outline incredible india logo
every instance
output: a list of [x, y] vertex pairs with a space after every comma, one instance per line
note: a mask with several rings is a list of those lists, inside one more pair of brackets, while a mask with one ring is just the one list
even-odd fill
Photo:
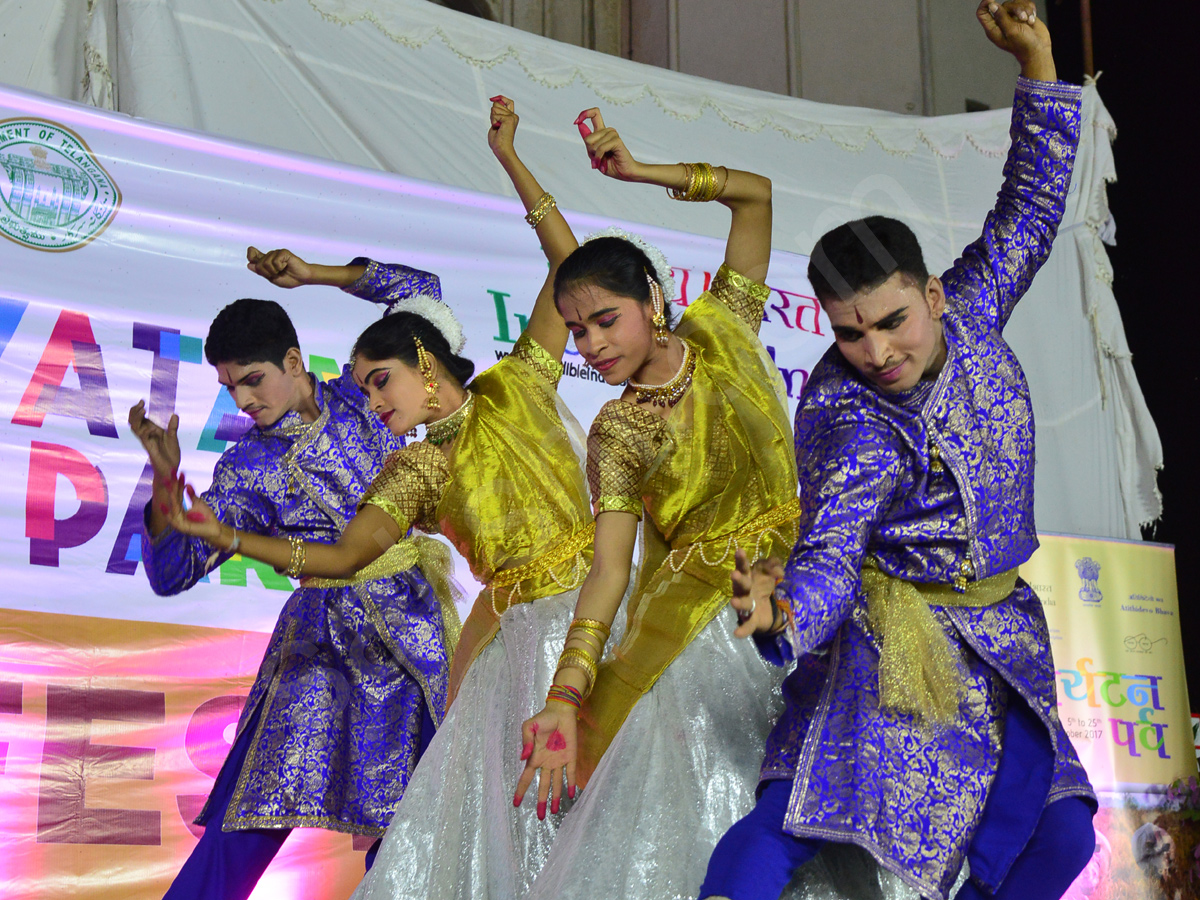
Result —
[[77, 249], [97, 237], [114, 218], [121, 204], [120, 190], [81, 137], [69, 129], [49, 121], [33, 118], [0, 120], [0, 233], [14, 242], [33, 249], [53, 252]]

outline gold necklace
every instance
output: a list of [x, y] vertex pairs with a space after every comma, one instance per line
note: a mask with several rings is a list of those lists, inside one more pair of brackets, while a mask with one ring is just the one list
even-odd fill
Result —
[[473, 407], [474, 401], [474, 394], [467, 390], [464, 401], [456, 411], [441, 419], [427, 424], [425, 440], [437, 447], [455, 439], [465, 419]]
[[673, 407], [682, 397], [691, 383], [695, 367], [695, 357], [689, 343], [683, 341], [684, 353], [679, 370], [668, 382], [660, 385], [641, 384], [630, 380], [629, 384], [635, 391], [637, 403], [649, 402], [655, 406]]

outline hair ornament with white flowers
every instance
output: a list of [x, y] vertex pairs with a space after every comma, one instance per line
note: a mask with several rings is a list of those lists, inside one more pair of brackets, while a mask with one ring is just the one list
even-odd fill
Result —
[[613, 237], [624, 240], [638, 247], [649, 259], [654, 269], [654, 275], [661, 287], [667, 304], [675, 300], [675, 282], [672, 271], [662, 251], [639, 235], [629, 232], [617, 226], [609, 226], [605, 228], [587, 235], [581, 243], [586, 243], [598, 238]]
[[445, 302], [427, 294], [415, 294], [409, 297], [399, 300], [389, 306], [383, 315], [387, 316], [399, 312], [405, 312], [417, 315], [429, 321], [446, 339], [452, 353], [460, 354], [465, 344], [465, 336], [461, 325], [451, 309]]

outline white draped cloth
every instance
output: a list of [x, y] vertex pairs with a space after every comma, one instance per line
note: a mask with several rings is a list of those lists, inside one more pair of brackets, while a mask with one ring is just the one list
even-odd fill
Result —
[[[638, 188], [616, 185], [586, 169], [572, 121], [581, 109], [602, 105], [637, 155], [653, 162], [674, 162], [686, 153], [764, 173], [775, 183], [774, 247], [804, 255], [826, 229], [852, 218], [878, 213], [896, 215], [915, 227], [932, 271], [942, 271], [975, 236], [999, 186], [1007, 139], [1007, 110], [928, 118], [819, 104], [717, 83], [587, 51], [450, 11], [423, 0], [43, 0], [0, 0], [6, 37], [0, 81], [195, 129], [495, 194], [511, 194], [511, 186], [482, 139], [490, 97], [499, 92], [515, 98], [522, 121], [518, 145], [527, 163], [556, 194], [560, 207], [722, 237], [728, 217], [690, 204], [639, 203]], [[1113, 233], [1104, 186], [1116, 177], [1110, 147], [1116, 130], [1093, 85], [1085, 89], [1085, 124], [1071, 195], [1057, 246], [1006, 331], [1031, 384], [1038, 431], [1036, 511], [1039, 530], [1134, 539], [1162, 510], [1155, 482], [1162, 449], [1132, 368], [1102, 236]]]

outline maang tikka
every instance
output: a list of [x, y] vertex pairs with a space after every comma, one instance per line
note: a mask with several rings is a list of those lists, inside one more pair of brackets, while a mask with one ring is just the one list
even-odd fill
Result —
[[652, 321], [655, 331], [654, 337], [657, 344], [663, 347], [667, 346], [670, 336], [665, 317], [665, 302], [662, 288], [655, 279], [646, 272], [646, 278], [648, 283], [653, 314]]
[[433, 356], [427, 351], [419, 338], [414, 338], [417, 354], [419, 370], [425, 381], [425, 387], [427, 394], [426, 407], [430, 409], [440, 409], [440, 402], [437, 397], [439, 385], [434, 376]]

